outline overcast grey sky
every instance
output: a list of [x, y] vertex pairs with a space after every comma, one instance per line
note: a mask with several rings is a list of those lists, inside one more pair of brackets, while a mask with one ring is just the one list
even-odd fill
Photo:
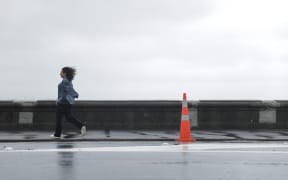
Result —
[[78, 70], [78, 74], [74, 82], [74, 86], [79, 93], [82, 100], [168, 100], [181, 99], [182, 92], [187, 92], [190, 100], [221, 99], [288, 99], [288, 19], [288, 0], [7, 0], [0, 0], [0, 100], [7, 100], [13, 99], [20, 100], [55, 99], [57, 95], [57, 85], [60, 81], [59, 72], [62, 66], [75, 66]]

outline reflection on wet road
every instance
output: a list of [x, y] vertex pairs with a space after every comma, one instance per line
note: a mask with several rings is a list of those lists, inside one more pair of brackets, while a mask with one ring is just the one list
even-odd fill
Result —
[[113, 179], [126, 180], [145, 179], [149, 180], [160, 179], [188, 179], [203, 179], [207, 180], [224, 179], [234, 180], [279, 179], [285, 179], [288, 175], [288, 147], [287, 143], [199, 143], [184, 145], [176, 145], [159, 142], [143, 144], [143, 142], [103, 143], [76, 143], [70, 142], [64, 143], [59, 142], [57, 143], [47, 143], [23, 144], [19, 143], [11, 144], [0, 144], [0, 172], [3, 179], [16, 180], [22, 179], [39, 180], [75, 180], [79, 179], [84, 180], [96, 179], [107, 180]]
[[[63, 151], [65, 152], [59, 152], [57, 153], [58, 155], [59, 175], [60, 178], [61, 176], [61, 180], [74, 180], [75, 178], [74, 171], [75, 173], [74, 166], [75, 161], [74, 158], [74, 152], [67, 152]], [[73, 144], [72, 143], [60, 144], [62, 143], [58, 144], [57, 143], [57, 148], [60, 149], [69, 149], [73, 148]]]

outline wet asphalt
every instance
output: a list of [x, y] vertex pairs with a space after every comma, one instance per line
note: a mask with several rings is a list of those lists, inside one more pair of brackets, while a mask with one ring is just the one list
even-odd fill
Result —
[[208, 143], [180, 144], [168, 142], [63, 142], [53, 142], [31, 143], [0, 143], [0, 169], [1, 179], [10, 180], [53, 180], [93, 180], [97, 179], [104, 180], [110, 180], [114, 179], [121, 180], [156, 180], [160, 179], [170, 180], [181, 179], [186, 180], [190, 179], [221, 180], [256, 180], [287, 179], [288, 173], [288, 144], [285, 142], [255, 142], [227, 143], [223, 142], [219, 143]]

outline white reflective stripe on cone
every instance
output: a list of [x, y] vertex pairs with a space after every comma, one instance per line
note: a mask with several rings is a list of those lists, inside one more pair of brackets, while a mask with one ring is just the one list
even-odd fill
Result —
[[185, 121], [183, 120], [188, 120], [189, 122], [189, 115], [183, 115], [181, 116], [181, 120]]

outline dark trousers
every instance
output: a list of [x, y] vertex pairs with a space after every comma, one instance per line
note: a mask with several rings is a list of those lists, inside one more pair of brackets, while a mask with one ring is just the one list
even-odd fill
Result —
[[56, 125], [55, 136], [60, 137], [62, 132], [62, 121], [63, 117], [65, 117], [67, 121], [71, 123], [77, 127], [80, 130], [84, 124], [77, 120], [72, 114], [71, 109], [71, 105], [69, 104], [57, 104], [56, 119]]

